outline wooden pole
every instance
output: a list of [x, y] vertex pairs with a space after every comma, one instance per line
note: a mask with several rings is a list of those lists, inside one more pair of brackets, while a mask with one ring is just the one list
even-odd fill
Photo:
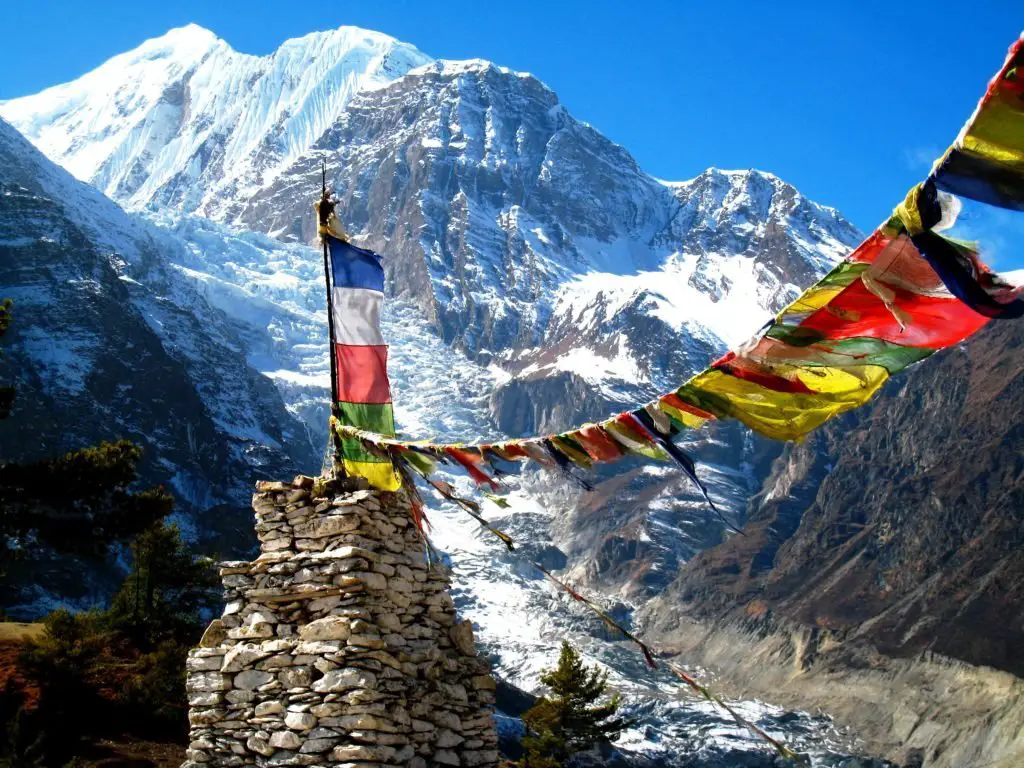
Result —
[[[322, 159], [322, 195], [318, 209], [319, 231], [323, 248], [324, 273], [327, 297], [327, 306], [329, 337], [328, 349], [331, 379], [330, 414], [339, 419], [338, 402], [338, 376], [335, 349], [335, 338], [332, 287], [328, 239], [329, 221], [335, 205], [329, 198], [326, 182], [326, 161]], [[340, 440], [332, 433], [331, 438], [335, 449], [334, 466], [336, 473], [341, 469], [341, 449]]]

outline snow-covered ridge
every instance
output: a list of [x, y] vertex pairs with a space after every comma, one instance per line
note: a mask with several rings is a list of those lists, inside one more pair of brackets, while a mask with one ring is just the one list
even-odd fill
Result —
[[338, 116], [355, 92], [386, 83], [432, 60], [412, 46], [376, 32], [349, 26], [285, 41], [275, 53], [260, 57], [237, 52], [209, 31], [192, 24], [168, 32], [110, 60], [76, 80], [30, 96], [0, 102], [0, 113], [49, 157], [132, 209], [145, 206], [156, 200], [190, 210], [216, 211], [219, 197], [245, 195], [272, 179], [280, 168], [309, 147]]
[[[166, 214], [147, 212], [166, 253], [176, 305], [190, 303], [228, 319], [238, 362], [270, 379], [291, 414], [305, 423], [315, 448], [324, 443], [327, 356], [319, 253], [309, 247], [310, 193], [319, 189], [320, 156], [327, 156], [345, 225], [358, 241], [385, 253], [392, 293], [384, 323], [399, 430], [408, 436], [451, 440], [498, 437], [507, 418], [528, 402], [578, 423], [573, 394], [557, 375], [579, 377], [601, 396], [587, 405], [597, 417], [612, 403], [635, 403], [682, 380], [722, 350], [723, 340], [752, 333], [779, 301], [810, 282], [856, 239], [851, 227], [769, 173], [708, 171], [689, 181], [664, 184], [644, 173], [627, 151], [571, 116], [538, 79], [478, 60], [433, 62], [410, 46], [363, 30], [316, 33], [289, 43], [267, 58], [241, 55], [206, 31], [190, 26], [140, 47], [95, 82], [59, 87], [21, 113], [37, 145], [62, 165], [102, 157], [89, 179], [127, 206], [165, 208]], [[747, 735], [677, 699], [677, 685], [650, 677], [633, 651], [607, 639], [588, 617], [479, 534], [477, 525], [446, 506], [433, 514], [435, 543], [452, 556], [460, 589], [459, 610], [474, 621], [502, 676], [531, 688], [565, 634], [610, 667], [634, 706], [664, 705], [630, 735], [630, 745], [642, 751], [678, 752], [680, 741], [665, 727], [686, 722], [680, 733], [711, 727], [706, 742], [751, 750]], [[650, 585], [714, 539], [717, 526], [677, 472], [646, 466], [624, 489], [617, 479], [593, 499], [577, 499], [555, 478], [528, 475], [514, 481], [511, 509], [486, 512], [524, 544], [562, 554], [571, 578], [613, 595], [634, 595], [632, 563]], [[739, 513], [749, 491], [748, 448], [728, 435], [695, 436], [691, 446], [716, 501], [729, 515]], [[195, 212], [264, 233], [239, 231], [186, 214]], [[206, 396], [216, 414], [234, 415], [218, 398], [216, 385]], [[186, 348], [190, 339], [182, 332], [169, 340]], [[768, 718], [767, 709], [752, 704], [751, 716]], [[470, 480], [450, 478], [468, 496]], [[136, 90], [146, 90], [148, 102], [135, 104]], [[245, 220], [231, 211], [249, 204]]]

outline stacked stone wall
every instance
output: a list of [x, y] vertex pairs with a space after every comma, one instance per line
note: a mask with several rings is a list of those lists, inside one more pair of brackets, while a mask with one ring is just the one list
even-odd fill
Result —
[[446, 567], [426, 561], [424, 541], [411, 520], [406, 496], [366, 490], [342, 492], [323, 489], [310, 478], [299, 477], [292, 483], [259, 483], [253, 501], [262, 553], [255, 561], [221, 563], [226, 608], [189, 655], [187, 686], [190, 708], [190, 744], [185, 767], [220, 766], [338, 765], [342, 768], [425, 768], [429, 766], [495, 766], [499, 760], [492, 710], [495, 686], [488, 664], [476, 654], [470, 622], [457, 620]]

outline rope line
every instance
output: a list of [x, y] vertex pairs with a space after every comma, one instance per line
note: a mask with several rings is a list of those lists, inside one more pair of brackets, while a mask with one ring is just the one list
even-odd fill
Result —
[[[570, 585], [554, 576], [549, 570], [538, 563], [520, 556], [510, 535], [490, 524], [479, 512], [479, 505], [456, 495], [449, 484], [424, 477], [441, 496], [450, 501], [472, 517], [484, 529], [499, 539], [509, 552], [538, 571], [569, 596], [586, 607], [605, 623], [635, 645], [643, 655], [648, 666], [652, 669], [658, 669], [655, 652], [660, 656], [665, 654], [651, 646], [623, 627], [599, 606]], [[741, 715], [708, 686], [700, 682], [674, 662], [662, 658], [661, 663], [675, 676], [701, 697], [725, 711], [737, 724], [768, 744], [782, 757], [805, 766], [811, 765], [806, 757], [795, 752]], [[404, 486], [418, 497], [418, 492], [412, 483]], [[413, 503], [414, 508], [417, 504], [422, 505], [422, 500], [418, 498]]]

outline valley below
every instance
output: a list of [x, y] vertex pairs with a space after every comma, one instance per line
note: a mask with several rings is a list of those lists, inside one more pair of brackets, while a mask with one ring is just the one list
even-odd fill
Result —
[[[485, 61], [440, 61], [386, 35], [353, 28], [310, 34], [265, 57], [248, 56], [194, 24], [145, 43], [71, 83], [0, 104], [0, 297], [15, 299], [15, 321], [5, 339], [3, 364], [18, 389], [17, 407], [0, 430], [0, 457], [27, 460], [125, 436], [144, 446], [140, 477], [174, 494], [176, 523], [205, 551], [240, 559], [256, 551], [249, 500], [256, 480], [319, 474], [326, 446], [330, 377], [322, 264], [311, 207], [325, 162], [341, 220], [354, 242], [384, 253], [387, 300], [382, 320], [398, 430], [402, 438], [465, 442], [550, 432], [605, 417], [668, 390], [747, 337], [845, 256], [862, 238], [855, 226], [769, 172], [710, 168], [693, 179], [668, 183], [646, 174], [628, 152], [573, 116], [541, 80]], [[1024, 759], [1024, 330], [1012, 323], [993, 325], [888, 383], [876, 400], [796, 444], [770, 443], [736, 424], [710, 424], [680, 440], [727, 521], [719, 520], [676, 467], [630, 459], [594, 472], [589, 490], [558, 473], [526, 468], [505, 478], [507, 507], [485, 504], [487, 520], [513, 537], [522, 555], [511, 554], [454, 504], [424, 492], [433, 543], [453, 570], [455, 602], [502, 683], [535, 694], [564, 637], [606, 670], [635, 723], [605, 758], [637, 768], [767, 768], [784, 762], [719, 708], [690, 694], [663, 668], [651, 670], [633, 648], [529, 565], [538, 561], [597, 601], [620, 622], [721, 692], [744, 717], [823, 768], [1007, 768]], [[41, 555], [20, 566], [0, 605], [12, 619], [30, 621], [61, 605], [88, 610], [123, 572], [123, 558], [90, 566]], [[443, 476], [463, 496], [474, 495], [472, 480], [455, 472]], [[523, 728], [512, 707], [498, 722], [512, 740]]]
[[884, 655], [868, 644], [825, 630], [803, 626], [768, 617], [751, 616], [739, 608], [714, 620], [681, 618], [676, 626], [661, 637], [662, 649], [712, 672], [718, 689], [733, 697], [765, 699], [783, 707], [827, 713], [840, 727], [855, 735], [861, 751], [900, 766], [928, 765], [944, 768], [1016, 765], [1024, 751], [1024, 681], [1010, 673], [929, 653], [903, 658]]

